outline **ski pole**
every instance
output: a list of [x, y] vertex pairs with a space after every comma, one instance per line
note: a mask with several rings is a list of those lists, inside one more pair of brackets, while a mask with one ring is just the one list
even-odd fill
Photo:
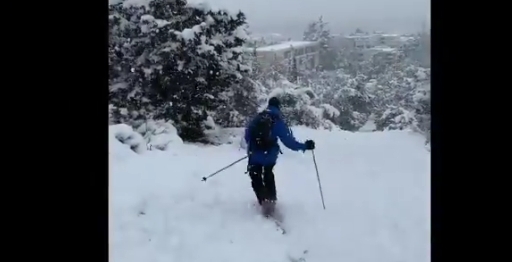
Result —
[[316, 171], [317, 178], [319, 186], [320, 193], [322, 202], [323, 208], [325, 211], [325, 206], [324, 201], [323, 192], [320, 180], [320, 178], [316, 161], [314, 150], [312, 150], [312, 154], [315, 167]]
[[249, 156], [244, 156], [246, 157], [241, 158], [238, 160], [223, 168], [206, 177], [203, 177], [202, 180], [206, 182], [207, 179], [214, 176], [215, 175], [230, 167], [243, 160], [247, 158]]

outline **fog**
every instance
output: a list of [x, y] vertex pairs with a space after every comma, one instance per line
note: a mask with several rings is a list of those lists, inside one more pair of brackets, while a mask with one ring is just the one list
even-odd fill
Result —
[[247, 16], [251, 31], [258, 33], [279, 33], [296, 38], [300, 37], [309, 22], [323, 15], [325, 21], [330, 23], [331, 33], [343, 33], [350, 32], [359, 27], [364, 30], [379, 30], [398, 33], [413, 32], [421, 30], [424, 23], [429, 23], [430, 9], [430, 0], [424, 0], [202, 0], [216, 7], [226, 8], [233, 11], [242, 10]]

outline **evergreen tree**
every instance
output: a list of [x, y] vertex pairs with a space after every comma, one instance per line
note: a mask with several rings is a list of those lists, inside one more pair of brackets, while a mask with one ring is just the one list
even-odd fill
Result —
[[295, 55], [293, 55], [293, 56], [290, 62], [291, 62], [290, 73], [288, 74], [289, 76], [289, 81], [293, 83], [297, 83], [299, 76], [297, 61], [297, 59]]
[[319, 43], [320, 68], [326, 70], [331, 70], [335, 69], [336, 59], [337, 53], [330, 46], [331, 36], [330, 31], [328, 28], [328, 23], [324, 22], [321, 15], [318, 20], [313, 22], [309, 23], [307, 28], [303, 35], [303, 40], [308, 41], [313, 41]]
[[219, 94], [227, 91], [242, 79], [242, 74], [250, 69], [241, 56], [246, 34], [243, 27], [246, 17], [241, 11], [234, 16], [223, 10], [212, 10], [203, 5], [189, 6], [185, 0], [151, 0], [148, 6], [130, 6], [123, 2], [110, 6], [110, 20], [109, 65], [111, 73], [110, 80], [110, 102], [120, 114], [113, 114], [115, 122], [135, 121], [143, 114], [144, 118], [169, 119], [174, 121], [183, 140], [199, 141], [203, 138], [204, 122], [210, 113], [222, 106], [227, 100]]

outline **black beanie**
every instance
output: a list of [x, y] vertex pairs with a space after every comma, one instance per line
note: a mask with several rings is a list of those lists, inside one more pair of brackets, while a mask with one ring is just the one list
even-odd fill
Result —
[[278, 98], [277, 97], [274, 97], [270, 98], [268, 102], [268, 106], [273, 106], [279, 108], [280, 108], [280, 102]]

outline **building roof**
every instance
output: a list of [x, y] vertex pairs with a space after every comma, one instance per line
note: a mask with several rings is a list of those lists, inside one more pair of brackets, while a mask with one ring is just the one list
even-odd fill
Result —
[[398, 34], [382, 33], [371, 33], [369, 34], [355, 34], [343, 35], [343, 37], [348, 38], [364, 38], [381, 37], [398, 37], [402, 36]]
[[254, 52], [255, 47], [251, 47], [243, 46], [241, 48], [243, 52]]
[[342, 37], [349, 38], [368, 38], [373, 37], [378, 35], [374, 34], [369, 34], [365, 35], [356, 34], [352, 35], [345, 35]]
[[414, 40], [416, 38], [408, 36], [403, 36], [399, 38], [401, 39], [400, 40], [405, 42], [406, 41]]
[[317, 44], [317, 42], [307, 41], [288, 41], [282, 43], [268, 46], [260, 47], [257, 48], [257, 51], [264, 51], [262, 52], [269, 51], [274, 51], [288, 49], [292, 47], [300, 47], [313, 46]]
[[397, 49], [385, 46], [376, 46], [372, 48], [369, 49], [373, 50], [387, 52], [395, 52], [396, 50]]

